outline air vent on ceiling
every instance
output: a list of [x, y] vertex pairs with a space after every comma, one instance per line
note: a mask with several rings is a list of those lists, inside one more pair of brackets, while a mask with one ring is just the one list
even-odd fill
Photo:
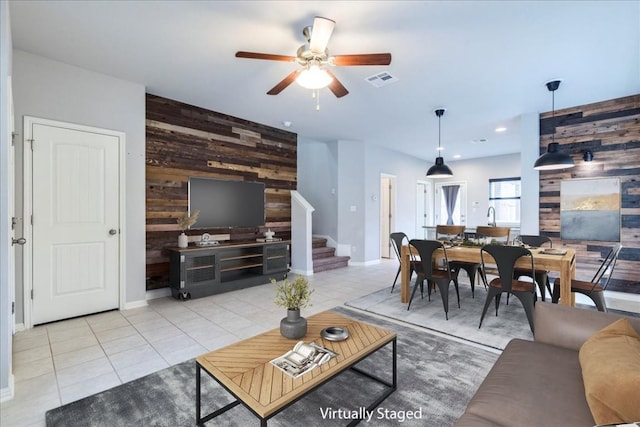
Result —
[[376, 87], [380, 87], [385, 86], [389, 84], [397, 82], [399, 80], [397, 77], [393, 76], [387, 72], [384, 72], [376, 74], [366, 78], [369, 83]]

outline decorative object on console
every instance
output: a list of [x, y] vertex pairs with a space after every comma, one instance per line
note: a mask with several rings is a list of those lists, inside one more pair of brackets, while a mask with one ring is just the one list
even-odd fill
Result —
[[264, 232], [264, 235], [267, 240], [270, 240], [274, 238], [275, 233], [269, 229], [267, 230], [269, 231]]
[[200, 212], [199, 210], [195, 210], [191, 215], [187, 210], [177, 219], [177, 223], [182, 231], [178, 238], [178, 247], [182, 248], [186, 248], [188, 245], [188, 237], [184, 232], [197, 222], [198, 216]]
[[451, 170], [448, 166], [444, 164], [444, 160], [441, 154], [441, 118], [444, 113], [447, 110], [443, 108], [439, 108], [434, 111], [438, 118], [438, 156], [436, 157], [435, 164], [428, 169], [426, 176], [433, 178], [441, 178], [454, 176]]
[[[568, 154], [564, 153], [559, 150], [559, 143], [555, 142], [555, 122], [554, 124], [554, 131], [552, 134], [552, 141], [547, 148], [547, 152], [541, 155], [534, 164], [534, 169], [539, 170], [552, 170], [570, 168], [575, 166], [573, 159]], [[548, 90], [552, 92], [552, 118], [555, 117], [555, 110], [554, 95], [562, 80], [553, 80], [546, 83]]]
[[[300, 315], [300, 309], [311, 306], [310, 297], [314, 290], [309, 287], [307, 279], [302, 276], [298, 276], [295, 281], [290, 282], [285, 279], [279, 284], [276, 290], [276, 297], [274, 301], [276, 305], [287, 308], [287, 317], [281, 319], [280, 326], [281, 335], [289, 339], [298, 339], [304, 336], [307, 330], [307, 322], [305, 318]], [[270, 281], [276, 283], [275, 278]]]

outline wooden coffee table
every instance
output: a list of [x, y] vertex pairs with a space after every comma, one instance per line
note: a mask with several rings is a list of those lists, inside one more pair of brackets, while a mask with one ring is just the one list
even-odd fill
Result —
[[[273, 366], [270, 361], [292, 349], [297, 341], [283, 338], [278, 328], [203, 355], [196, 358], [196, 421], [199, 426], [239, 404], [243, 404], [261, 420], [261, 426], [267, 426], [267, 420], [345, 370], [350, 369], [387, 386], [383, 393], [367, 408], [368, 412], [372, 410], [397, 389], [396, 334], [385, 329], [331, 312], [323, 312], [307, 318], [308, 324], [307, 334], [299, 340], [307, 342], [314, 342], [338, 354], [330, 361], [295, 379]], [[203, 370], [235, 397], [235, 401], [205, 416], [201, 416], [201, 374]], [[357, 368], [353, 365], [390, 343], [392, 344], [392, 377], [391, 382]], [[321, 338], [320, 331], [329, 326], [346, 327], [350, 335], [345, 341], [331, 341]], [[349, 425], [356, 425], [361, 420], [353, 420]]]

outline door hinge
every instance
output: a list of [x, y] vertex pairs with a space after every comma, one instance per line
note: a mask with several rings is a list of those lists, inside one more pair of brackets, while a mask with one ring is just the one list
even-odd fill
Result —
[[30, 142], [30, 146], [32, 151], [33, 151], [34, 147], [35, 140], [33, 139], [27, 139], [26, 141]]
[[15, 314], [15, 302], [12, 302], [11, 309], [11, 313], [14, 314]]
[[18, 133], [14, 132], [12, 132], [11, 135], [11, 142], [12, 146], [15, 145], [15, 139], [17, 135], [18, 137]]
[[32, 301], [34, 298], [34, 293], [33, 289], [31, 289], [30, 294]]

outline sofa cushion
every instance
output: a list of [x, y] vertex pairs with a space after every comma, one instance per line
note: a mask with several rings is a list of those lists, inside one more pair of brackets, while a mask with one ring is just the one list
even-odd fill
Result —
[[613, 424], [634, 422], [640, 420], [640, 395], [639, 391], [640, 383], [640, 337], [627, 319], [620, 319], [596, 333], [585, 342], [580, 349], [579, 356], [585, 388], [585, 396], [593, 417], [597, 424]]
[[468, 405], [465, 414], [456, 425], [461, 426], [481, 425], [480, 420], [485, 419], [485, 425], [500, 426], [538, 427], [543, 426], [591, 426], [595, 424], [585, 398], [578, 352], [560, 347], [526, 340], [514, 339], [508, 344]]

